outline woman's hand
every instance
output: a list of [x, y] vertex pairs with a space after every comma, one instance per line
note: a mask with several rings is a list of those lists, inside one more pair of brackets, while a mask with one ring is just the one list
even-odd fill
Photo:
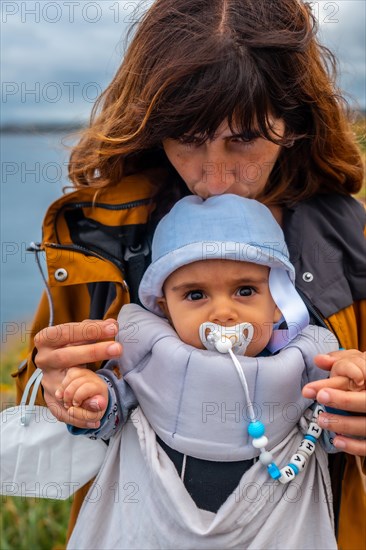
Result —
[[[366, 394], [365, 388], [366, 370], [366, 354], [356, 350], [342, 350], [324, 355], [319, 355], [314, 358], [315, 364], [320, 368], [331, 372], [329, 379], [309, 383], [303, 389], [303, 396], [315, 400], [329, 407], [349, 412], [349, 416], [327, 413], [321, 414], [317, 421], [321, 427], [338, 433], [333, 442], [335, 447], [347, 453], [366, 457]], [[361, 437], [365, 439], [355, 439], [351, 436]], [[359, 416], [352, 416], [352, 413], [359, 413]]]
[[[35, 360], [36, 365], [43, 371], [42, 385], [44, 389], [44, 397], [47, 404], [56, 418], [61, 421], [70, 423], [70, 413], [63, 405], [63, 401], [56, 399], [55, 393], [61, 384], [69, 368], [74, 367], [86, 368], [87, 364], [107, 360], [122, 354], [122, 346], [118, 343], [107, 339], [114, 338], [118, 331], [118, 324], [113, 318], [104, 321], [88, 320], [78, 323], [68, 323], [46, 328], [40, 331], [35, 337], [35, 345], [37, 349], [37, 354]], [[83, 407], [88, 408], [87, 401]]]

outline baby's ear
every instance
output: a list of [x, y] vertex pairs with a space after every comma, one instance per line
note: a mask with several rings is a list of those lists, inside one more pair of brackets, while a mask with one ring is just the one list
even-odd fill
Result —
[[157, 299], [157, 304], [166, 318], [170, 321], [171, 321], [171, 319], [165, 296]]

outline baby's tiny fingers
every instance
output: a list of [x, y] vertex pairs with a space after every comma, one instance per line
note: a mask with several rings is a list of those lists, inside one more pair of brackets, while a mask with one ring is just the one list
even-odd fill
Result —
[[[101, 394], [104, 388], [98, 383], [92, 381], [90, 382], [86, 382], [77, 388], [74, 394], [72, 404], [77, 407], [81, 405], [84, 401], [88, 400], [88, 402], [93, 404], [90, 410], [100, 410], [106, 407], [106, 400]], [[107, 393], [107, 387], [106, 389], [106, 395]]]
[[355, 388], [360, 388], [362, 389], [365, 385], [366, 369], [365, 365], [356, 364], [355, 362], [350, 362], [347, 360], [338, 360], [333, 366], [331, 370], [330, 377], [339, 376], [343, 376], [347, 377], [353, 381]]
[[61, 400], [63, 399], [64, 391], [63, 387], [59, 387], [55, 392], [55, 395], [56, 399]]
[[70, 423], [74, 424], [74, 421], [83, 422], [85, 427], [87, 423], [94, 423], [99, 421], [103, 417], [103, 412], [101, 411], [92, 412], [81, 407], [73, 407], [73, 406], [69, 408], [68, 413], [71, 421]]

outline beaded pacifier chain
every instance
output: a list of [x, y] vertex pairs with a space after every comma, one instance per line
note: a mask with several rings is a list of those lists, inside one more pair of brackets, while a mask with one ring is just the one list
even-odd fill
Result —
[[229, 328], [213, 323], [206, 322], [200, 326], [200, 337], [203, 344], [207, 349], [229, 354], [234, 364], [244, 391], [247, 404], [250, 421], [247, 431], [252, 438], [253, 447], [260, 450], [259, 460], [266, 467], [270, 477], [284, 484], [291, 482], [305, 467], [307, 461], [314, 452], [316, 444], [322, 432], [322, 428], [318, 426], [316, 418], [326, 410], [323, 406], [317, 404], [314, 409], [312, 418], [309, 424], [308, 429], [297, 450], [291, 457], [289, 463], [281, 469], [274, 463], [272, 453], [266, 450], [268, 439], [265, 434], [265, 426], [261, 421], [257, 420], [249, 393], [247, 382], [241, 365], [234, 353], [244, 354], [253, 337], [254, 331], [253, 326], [249, 323], [242, 323]]

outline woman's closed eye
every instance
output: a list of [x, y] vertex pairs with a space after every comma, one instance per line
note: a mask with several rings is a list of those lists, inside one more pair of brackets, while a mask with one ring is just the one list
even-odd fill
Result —
[[256, 292], [255, 288], [250, 286], [241, 286], [243, 287], [239, 287], [236, 292], [236, 295], [240, 296], [245, 297], [253, 296]]
[[196, 290], [192, 290], [185, 294], [185, 299], [189, 300], [190, 301], [195, 301], [200, 300], [206, 298], [206, 296], [204, 292], [198, 289]]
[[177, 140], [180, 144], [185, 146], [188, 147], [199, 147], [204, 143], [206, 138], [204, 136], [194, 135], [184, 134], [184, 135], [178, 138]]
[[238, 134], [230, 136], [230, 141], [236, 143], [234, 142], [243, 143], [250, 143], [261, 137], [260, 132], [249, 131], [247, 132], [242, 134]]

